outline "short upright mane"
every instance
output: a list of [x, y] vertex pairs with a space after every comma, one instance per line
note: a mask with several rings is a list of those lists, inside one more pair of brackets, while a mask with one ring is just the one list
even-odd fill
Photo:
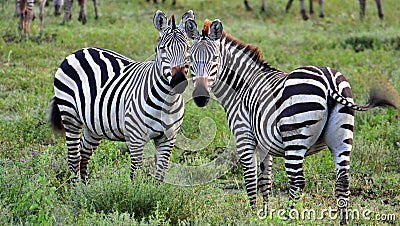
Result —
[[249, 57], [250, 58], [265, 71], [276, 70], [276, 69], [271, 67], [268, 63], [268, 62], [262, 59], [259, 48], [250, 44], [245, 43], [240, 41], [232, 36], [228, 34], [224, 31], [223, 33], [223, 37], [225, 37], [226, 41], [232, 43], [232, 45], [246, 53]]

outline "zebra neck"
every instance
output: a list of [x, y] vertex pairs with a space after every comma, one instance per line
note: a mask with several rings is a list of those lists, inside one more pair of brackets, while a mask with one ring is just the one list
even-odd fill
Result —
[[277, 80], [283, 79], [285, 73], [271, 67], [265, 62], [261, 60], [258, 49], [245, 44], [243, 44], [229, 36], [221, 39], [220, 49], [221, 61], [219, 72], [220, 72], [216, 79], [215, 84], [212, 88], [214, 94], [225, 108], [230, 108], [233, 102], [237, 103], [244, 100], [255, 91], [260, 88], [260, 84], [263, 83], [263, 89], [272, 89]]

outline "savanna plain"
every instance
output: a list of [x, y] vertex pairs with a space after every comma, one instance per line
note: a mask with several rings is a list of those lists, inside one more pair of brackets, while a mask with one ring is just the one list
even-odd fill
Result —
[[[285, 214], [263, 213], [260, 194], [256, 211], [249, 207], [240, 163], [235, 162], [220, 175], [210, 176], [210, 168], [205, 167], [229, 149], [231, 144], [227, 141], [230, 134], [222, 107], [214, 99], [207, 108], [198, 109], [190, 98], [190, 86], [187, 90], [184, 121], [178, 143], [170, 157], [171, 172], [178, 168], [187, 169], [196, 176], [184, 183], [171, 177], [167, 183], [158, 183], [151, 175], [154, 168], [154, 149], [151, 142], [144, 151], [144, 166], [131, 182], [129, 175], [130, 161], [126, 146], [122, 143], [103, 140], [99, 148], [95, 151], [89, 164], [89, 184], [73, 186], [70, 181], [71, 174], [67, 165], [67, 151], [64, 138], [54, 135], [47, 122], [47, 109], [53, 94], [53, 77], [64, 57], [83, 47], [99, 47], [112, 50], [139, 61], [152, 60], [159, 34], [153, 25], [153, 16], [158, 8], [169, 16], [174, 13], [178, 21], [184, 12], [191, 9], [195, 12], [197, 25], [201, 27], [205, 18], [212, 19], [219, 18], [223, 23], [225, 31], [242, 41], [259, 47], [262, 56], [274, 67], [288, 72], [302, 65], [330, 66], [342, 72], [352, 85], [355, 103], [366, 103], [369, 87], [382, 85], [388, 93], [400, 92], [400, 5], [397, 0], [383, 0], [384, 19], [379, 21], [374, 1], [367, 1], [366, 16], [362, 21], [358, 15], [358, 0], [325, 2], [325, 19], [314, 15], [306, 22], [301, 19], [297, 0], [287, 14], [284, 10], [286, 1], [266, 1], [266, 12], [259, 12], [260, 1], [250, 1], [254, 11], [246, 11], [242, 1], [178, 0], [174, 7], [169, 0], [155, 5], [150, 1], [99, 1], [100, 18], [95, 21], [92, 2], [87, 0], [88, 22], [84, 26], [77, 20], [79, 8], [74, 1], [72, 21], [60, 26], [63, 17], [55, 17], [50, 6], [45, 9], [44, 31], [39, 30], [38, 9], [35, 5], [36, 20], [32, 23], [30, 36], [24, 37], [18, 29], [18, 19], [14, 17], [15, 0], [0, 0], [0, 225], [157, 225], [161, 224], [204, 225], [317, 225], [338, 224], [339, 220], [322, 210], [336, 209], [334, 164], [328, 149], [305, 159], [306, 187], [300, 201], [295, 205], [298, 212], [314, 210], [316, 217], [296, 217], [290, 219], [287, 177], [282, 158], [274, 158], [272, 191], [269, 209], [283, 209]], [[351, 225], [400, 225], [400, 122], [398, 110], [377, 108], [366, 112], [357, 112], [355, 118], [354, 146], [351, 156], [349, 208], [360, 214], [348, 220]], [[191, 148], [197, 141], [204, 143], [201, 148]]]

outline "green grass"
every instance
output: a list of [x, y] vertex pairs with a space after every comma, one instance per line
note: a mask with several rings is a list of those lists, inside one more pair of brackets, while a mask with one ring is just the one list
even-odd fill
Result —
[[[151, 20], [157, 8], [179, 17], [189, 9], [194, 9], [199, 28], [204, 18], [220, 18], [226, 31], [241, 40], [259, 47], [263, 57], [273, 66], [287, 72], [303, 65], [330, 66], [342, 72], [352, 85], [355, 102], [365, 104], [369, 87], [384, 80], [400, 93], [400, 34], [398, 13], [400, 6], [396, 0], [383, 1], [384, 21], [379, 21], [373, 1], [367, 5], [367, 16], [362, 22], [358, 15], [358, 1], [325, 1], [325, 19], [314, 15], [307, 21], [302, 21], [296, 5], [288, 14], [284, 12], [285, 1], [267, 1], [267, 13], [258, 13], [260, 1], [252, 1], [253, 12], [244, 11], [243, 1], [179, 0], [174, 8], [169, 3], [154, 5], [145, 1], [100, 1], [101, 18], [95, 22], [92, 3], [87, 4], [88, 22], [83, 26], [77, 21], [78, 5], [74, 4], [72, 21], [63, 26], [59, 25], [62, 19], [53, 16], [50, 7], [46, 8], [45, 29], [40, 33], [38, 19], [32, 22], [30, 37], [23, 37], [18, 29], [18, 20], [13, 17], [14, 1], [0, 0], [0, 224], [124, 225], [150, 224], [231, 225], [294, 224], [311, 225], [338, 224], [338, 220], [330, 220], [327, 216], [321, 220], [280, 220], [275, 213], [274, 218], [259, 219], [255, 211], [249, 209], [241, 168], [238, 164], [222, 167], [217, 157], [236, 158], [226, 151], [231, 144], [230, 134], [223, 110], [214, 100], [207, 108], [199, 109], [189, 100], [190, 90], [186, 98], [185, 115], [182, 131], [171, 157], [171, 176], [166, 178], [170, 183], [157, 183], [150, 175], [154, 169], [154, 149], [150, 143], [145, 149], [145, 166], [131, 182], [129, 176], [129, 156], [124, 144], [104, 140], [94, 154], [89, 165], [89, 185], [73, 187], [69, 182], [70, 174], [67, 164], [67, 153], [64, 139], [53, 135], [47, 124], [46, 111], [53, 92], [53, 77], [59, 65], [66, 56], [83, 47], [93, 46], [111, 49], [136, 60], [152, 60], [158, 34]], [[354, 145], [352, 155], [350, 209], [371, 210], [370, 220], [363, 218], [351, 220], [351, 224], [371, 225], [376, 224], [400, 224], [400, 129], [399, 112], [395, 110], [374, 109], [356, 114]], [[335, 177], [333, 159], [326, 150], [305, 159], [306, 188], [297, 209], [313, 209], [317, 211], [335, 207], [336, 202], [334, 194]], [[273, 170], [273, 187], [269, 209], [286, 209], [288, 204], [287, 179], [282, 158], [275, 158]], [[381, 221], [376, 218], [385, 214], [396, 214], [396, 221]], [[194, 186], [178, 186], [189, 183], [210, 182]], [[189, 181], [179, 180], [183, 172]], [[193, 145], [199, 145], [195, 151], [187, 150]], [[204, 141], [198, 142], [198, 138], [209, 137]]]

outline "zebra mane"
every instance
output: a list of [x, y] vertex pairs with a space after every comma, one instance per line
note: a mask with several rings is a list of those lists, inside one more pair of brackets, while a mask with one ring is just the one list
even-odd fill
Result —
[[259, 66], [260, 66], [263, 71], [265, 71], [278, 70], [270, 66], [268, 62], [262, 59], [259, 48], [250, 44], [245, 43], [237, 39], [223, 31], [222, 37], [224, 37], [225, 38], [227, 43], [231, 43], [231, 45], [240, 50], [241, 50]]

